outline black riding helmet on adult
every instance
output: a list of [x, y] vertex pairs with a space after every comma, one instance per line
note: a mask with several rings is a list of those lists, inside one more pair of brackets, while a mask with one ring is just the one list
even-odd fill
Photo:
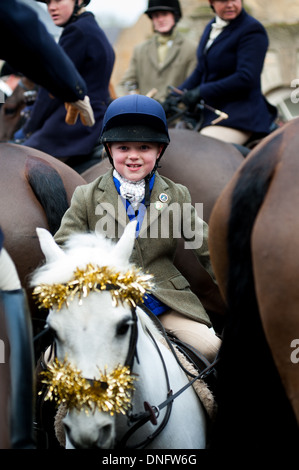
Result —
[[149, 0], [147, 9], [145, 12], [151, 19], [154, 12], [163, 11], [168, 11], [172, 12], [175, 16], [176, 23], [178, 21], [179, 21], [182, 16], [182, 14], [180, 4], [178, 0]]
[[180, 4], [178, 0], [149, 0], [147, 9], [145, 12], [152, 21], [154, 31], [162, 35], [170, 35], [179, 20], [181, 19], [182, 15]]
[[50, 14], [55, 25], [60, 27], [64, 27], [68, 24], [72, 22], [77, 16], [82, 8], [86, 7], [90, 2], [90, 0], [71, 0], [64, 8], [60, 10], [61, 14], [57, 15], [55, 9], [56, 3], [57, 5], [61, 2], [57, 2], [57, 0], [35, 0], [46, 4], [48, 8], [49, 14]]

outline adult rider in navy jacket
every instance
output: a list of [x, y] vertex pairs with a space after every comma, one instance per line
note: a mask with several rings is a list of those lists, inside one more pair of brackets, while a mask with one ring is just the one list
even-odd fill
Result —
[[83, 115], [88, 125], [92, 125], [94, 121], [92, 109], [88, 101], [86, 84], [70, 59], [56, 43], [36, 14], [31, 8], [15, 0], [0, 0], [0, 58], [5, 60], [15, 69], [21, 72], [36, 83], [43, 86], [52, 94], [64, 102], [68, 103]]
[[215, 14], [215, 18], [209, 22], [204, 31], [200, 40], [197, 52], [197, 66], [193, 72], [178, 88], [182, 90], [189, 90], [182, 96], [182, 101], [188, 106], [193, 106], [202, 99], [207, 104], [228, 114], [228, 118], [215, 125], [210, 124], [217, 117], [213, 112], [205, 109], [202, 133], [219, 139], [238, 144], [244, 144], [249, 138], [267, 135], [276, 116], [276, 109], [266, 101], [261, 90], [261, 74], [268, 45], [268, 37], [265, 29], [260, 22], [251, 16], [243, 9], [242, 0], [208, 0]]
[[24, 128], [25, 135], [29, 135], [22, 144], [38, 149], [62, 160], [78, 171], [83, 171], [92, 151], [98, 140], [105, 111], [110, 101], [109, 85], [115, 57], [114, 52], [105, 34], [96, 21], [93, 14], [83, 8], [91, 0], [39, 0], [47, 3], [48, 10], [55, 24], [64, 27], [58, 43], [69, 56], [86, 82], [89, 96], [95, 117], [95, 124], [91, 127], [84, 126], [79, 121], [73, 126], [68, 126], [64, 121], [65, 110], [62, 102], [49, 96], [46, 90], [40, 89], [29, 120]]

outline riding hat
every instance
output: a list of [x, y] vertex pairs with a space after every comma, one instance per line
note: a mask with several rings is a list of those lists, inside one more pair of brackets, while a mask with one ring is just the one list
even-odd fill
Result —
[[177, 0], [149, 0], [147, 10], [144, 12], [150, 17], [150, 19], [153, 12], [162, 11], [169, 11], [173, 13], [177, 22], [182, 17], [182, 13], [179, 1]]
[[[77, 19], [78, 15], [78, 13], [81, 9], [82, 8], [87, 6], [90, 2], [90, 0], [83, 0], [81, 4], [79, 6], [79, 1], [77, 0], [75, 0], [74, 7], [73, 11], [70, 17], [64, 24], [60, 25], [61, 27], [65, 27], [70, 24]], [[49, 0], [34, 0], [44, 3], [48, 3]]]
[[163, 108], [160, 103], [153, 99], [145, 96], [136, 94], [124, 96], [116, 99], [111, 103], [107, 109], [103, 120], [103, 124], [101, 134], [101, 141], [105, 147], [108, 154], [110, 156], [109, 150], [106, 144], [113, 142], [153, 142], [165, 144], [161, 156], [170, 141], [165, 113]]
[[165, 113], [163, 107], [155, 100], [146, 96], [137, 94], [124, 96], [116, 99], [109, 105], [104, 116], [101, 134], [101, 142], [104, 146], [111, 164], [114, 165], [112, 156], [110, 152], [109, 143], [118, 142], [153, 142], [163, 144], [163, 147], [157, 159], [153, 169], [144, 179], [145, 183], [145, 191], [144, 204], [147, 208], [150, 203], [150, 182], [151, 178], [158, 167], [158, 163], [170, 141]]

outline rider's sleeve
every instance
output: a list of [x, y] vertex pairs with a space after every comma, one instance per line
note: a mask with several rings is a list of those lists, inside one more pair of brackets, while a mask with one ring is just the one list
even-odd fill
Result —
[[85, 194], [82, 186], [78, 186], [75, 190], [72, 197], [70, 206], [62, 218], [60, 227], [53, 237], [58, 245], [64, 245], [72, 233], [88, 232], [91, 229], [88, 225], [88, 212]]
[[182, 229], [182, 236], [185, 241], [185, 248], [192, 250], [196, 258], [211, 277], [215, 283], [215, 277], [211, 263], [208, 242], [209, 226], [203, 219], [202, 211], [203, 207], [202, 204], [192, 204], [190, 192], [186, 187], [180, 184], [175, 184], [179, 192], [180, 190], [180, 199], [182, 208], [181, 211], [182, 221], [181, 225]]
[[116, 90], [118, 96], [123, 96], [128, 94], [132, 92], [138, 91], [139, 87], [138, 74], [138, 56], [137, 51], [139, 46], [134, 48], [132, 56], [130, 60], [129, 66], [120, 81], [117, 85]]
[[42, 86], [55, 96], [65, 102], [72, 102], [83, 99], [87, 92], [86, 84], [70, 59], [52, 37], [48, 32], [43, 24], [38, 18], [37, 14], [29, 7], [14, 0], [1, 0], [0, 5], [0, 28], [1, 58], [5, 60], [17, 70], [21, 72], [36, 83]]

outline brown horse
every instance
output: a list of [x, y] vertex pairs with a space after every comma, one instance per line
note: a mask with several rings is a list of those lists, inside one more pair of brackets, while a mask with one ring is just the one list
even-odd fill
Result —
[[[56, 159], [31, 148], [10, 144], [0, 144], [0, 224], [5, 236], [4, 245], [16, 265], [22, 286], [26, 288], [30, 310], [25, 308], [26, 298], [22, 291], [0, 292], [0, 346], [4, 345], [5, 363], [0, 356], [0, 408], [2, 417], [0, 427], [0, 448], [33, 448], [35, 444], [33, 438], [33, 363], [31, 317], [42, 318], [31, 298], [31, 291], [28, 287], [28, 277], [42, 261], [43, 257], [35, 230], [36, 227], [45, 227], [53, 233], [57, 230], [62, 216], [69, 204], [75, 186], [86, 183], [76, 172]], [[33, 333], [37, 333], [43, 324], [33, 322]]]
[[29, 147], [3, 143], [0, 147], [0, 224], [5, 236], [4, 245], [15, 264], [23, 287], [28, 291], [28, 276], [41, 262], [43, 258], [35, 230], [36, 227], [44, 227], [54, 233], [59, 226], [61, 218], [68, 206], [74, 190], [79, 184], [85, 184], [84, 179], [76, 172], [58, 160], [44, 153]]
[[[188, 187], [190, 191], [193, 203], [203, 203], [203, 217], [205, 221], [209, 222], [210, 213], [218, 197], [244, 159], [240, 153], [233, 145], [203, 136], [191, 130], [177, 129], [170, 129], [170, 143], [160, 163], [159, 173], [171, 179]], [[193, 291], [199, 296], [205, 307], [211, 314], [215, 313], [215, 319], [226, 311], [217, 287], [211, 281], [205, 270], [201, 267], [194, 269], [195, 258], [191, 250], [184, 250], [182, 242], [179, 247], [175, 262], [178, 268], [190, 282]], [[107, 171], [111, 166], [108, 159], [104, 160], [81, 174], [88, 183]]]
[[299, 244], [298, 240], [299, 222], [299, 188], [298, 184], [299, 164], [298, 152], [299, 140], [299, 119], [294, 119], [267, 138], [255, 148], [241, 166], [216, 202], [210, 220], [210, 245], [211, 259], [220, 290], [228, 306], [228, 319], [225, 327], [220, 357], [218, 388], [217, 394], [219, 410], [215, 427], [212, 448], [243, 448], [254, 449], [296, 447], [299, 441], [299, 368], [295, 347], [299, 342], [299, 302], [298, 289], [299, 267]]

